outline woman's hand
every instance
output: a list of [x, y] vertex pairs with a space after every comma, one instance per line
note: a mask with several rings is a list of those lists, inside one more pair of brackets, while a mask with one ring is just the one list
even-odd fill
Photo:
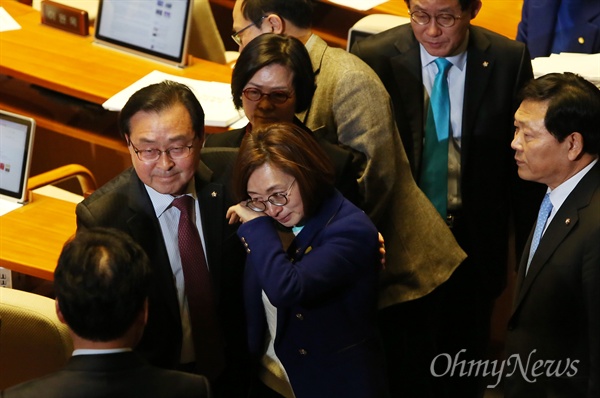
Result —
[[229, 220], [229, 224], [233, 224], [237, 222], [245, 223], [258, 217], [266, 216], [265, 212], [256, 212], [246, 207], [244, 202], [243, 202], [229, 208], [226, 214], [226, 218]]

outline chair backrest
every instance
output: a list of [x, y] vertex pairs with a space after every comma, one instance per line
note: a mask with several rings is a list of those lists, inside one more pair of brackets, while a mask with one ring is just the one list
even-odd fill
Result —
[[0, 390], [19, 383], [36, 378], [61, 369], [71, 356], [73, 348], [72, 341], [67, 327], [58, 320], [55, 310], [55, 301], [49, 298], [28, 292], [6, 288], [0, 288]]
[[188, 46], [188, 52], [193, 56], [222, 64], [227, 63], [225, 48], [224, 44], [219, 32], [208, 0], [194, 0], [194, 5], [192, 21]]
[[410, 23], [410, 18], [386, 14], [371, 14], [364, 17], [358, 21], [349, 29], [347, 43], [347, 51], [350, 51], [352, 46], [355, 42], [371, 35], [376, 34], [402, 24]]

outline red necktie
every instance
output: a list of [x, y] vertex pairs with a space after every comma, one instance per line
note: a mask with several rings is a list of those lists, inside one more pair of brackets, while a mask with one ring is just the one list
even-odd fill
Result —
[[180, 210], [180, 216], [178, 228], [178, 242], [184, 278], [185, 294], [187, 296], [196, 360], [197, 371], [213, 381], [225, 367], [225, 361], [221, 336], [218, 324], [212, 290], [211, 279], [198, 230], [192, 220], [194, 200], [191, 196], [185, 195], [173, 200], [172, 205]]

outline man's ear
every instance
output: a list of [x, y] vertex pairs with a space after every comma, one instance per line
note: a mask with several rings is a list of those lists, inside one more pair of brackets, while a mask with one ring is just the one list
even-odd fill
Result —
[[584, 143], [583, 136], [578, 132], [573, 132], [568, 137], [564, 138], [568, 145], [568, 159], [572, 161], [577, 160], [585, 152], [583, 151]]
[[474, 19], [478, 14], [480, 11], [482, 6], [482, 2], [479, 0], [472, 5], [470, 19]]
[[285, 22], [279, 15], [275, 14], [269, 14], [263, 23], [264, 24], [262, 25], [267, 24], [271, 27], [270, 31], [272, 33], [281, 34], [285, 33]]
[[149, 300], [150, 299], [146, 298], [143, 305], [142, 314], [143, 325], [145, 326], [147, 324], [149, 305]]
[[66, 324], [66, 322], [60, 308], [59, 304], [58, 299], [55, 299], [55, 307], [56, 313], [58, 318], [61, 323]]

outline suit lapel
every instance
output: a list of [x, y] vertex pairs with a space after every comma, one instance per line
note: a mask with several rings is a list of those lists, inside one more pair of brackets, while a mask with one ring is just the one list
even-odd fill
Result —
[[316, 235], [320, 233], [337, 214], [343, 202], [343, 197], [338, 191], [330, 198], [325, 200], [318, 212], [310, 218], [300, 233], [296, 237], [290, 246], [287, 251], [289, 256], [295, 261], [301, 260], [303, 256], [312, 250], [311, 244], [314, 240]]
[[220, 184], [209, 182], [212, 177], [210, 170], [201, 162], [196, 177], [196, 189], [199, 202], [207, 259], [214, 290], [214, 296], [217, 301], [220, 296], [219, 291], [221, 276], [223, 233], [223, 219], [225, 212], [224, 205], [224, 187]]
[[[495, 64], [495, 56], [488, 51], [490, 47], [490, 43], [488, 39], [476, 29], [470, 29], [469, 34], [469, 39], [464, 92], [464, 101], [462, 119], [461, 146], [461, 152], [465, 154], [469, 153], [469, 148], [472, 137], [475, 124], [479, 107], [486, 92]], [[462, 165], [462, 169], [466, 170], [468, 166], [465, 163], [468, 156], [461, 156]]]

